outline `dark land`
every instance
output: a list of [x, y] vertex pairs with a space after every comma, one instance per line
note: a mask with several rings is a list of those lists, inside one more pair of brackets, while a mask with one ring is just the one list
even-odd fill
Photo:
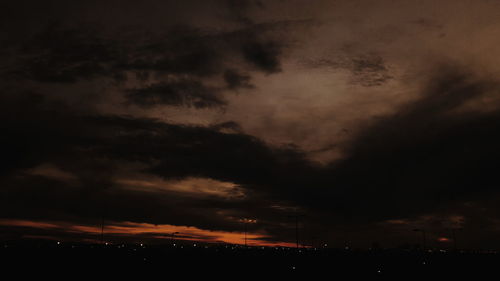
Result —
[[284, 276], [300, 275], [304, 276], [399, 277], [403, 278], [440, 276], [447, 277], [473, 274], [477, 276], [493, 276], [500, 267], [500, 253], [490, 250], [428, 250], [424, 251], [416, 249], [372, 249], [366, 250], [322, 248], [250, 247], [239, 245], [229, 245], [178, 243], [176, 245], [112, 244], [105, 245], [50, 241], [8, 241], [3, 244], [0, 250], [1, 263], [4, 271], [15, 270], [19, 273], [27, 273], [31, 271], [47, 274], [58, 274], [65, 272], [71, 276], [82, 274], [86, 275], [125, 276], [132, 274], [179, 274], [183, 276], [201, 274], [207, 276], [235, 277], [259, 274], [276, 274]]

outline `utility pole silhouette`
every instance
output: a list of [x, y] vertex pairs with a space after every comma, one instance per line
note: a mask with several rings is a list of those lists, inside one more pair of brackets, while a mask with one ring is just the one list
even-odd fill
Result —
[[171, 235], [171, 241], [172, 247], [174, 244], [174, 238], [175, 234], [179, 234], [179, 232], [173, 232]]
[[244, 223], [244, 231], [245, 233], [244, 238], [245, 248], [247, 248], [247, 221], [245, 218]]
[[101, 244], [104, 244], [104, 216], [102, 216], [101, 219]]
[[100, 203], [101, 221], [101, 245], [105, 245], [104, 236], [105, 220], [105, 216], [108, 215], [109, 216], [107, 205], [107, 197], [105, 193], [101, 193], [100, 196]]
[[104, 235], [105, 213], [105, 199], [103, 196], [101, 204], [101, 235], [100, 239], [101, 241], [101, 245], [103, 245], [105, 244], [104, 239]]
[[317, 242], [319, 237], [317, 236], [312, 236], [311, 241], [311, 247], [314, 248], [319, 248], [319, 244]]
[[293, 215], [289, 215], [288, 218], [291, 218], [295, 220], [295, 229], [296, 245], [297, 251], [299, 248], [299, 217], [303, 217], [303, 215], [295, 214]]
[[424, 229], [415, 229], [412, 231], [420, 232], [422, 233], [423, 243], [423, 249], [425, 252], [426, 248], [426, 233]]
[[454, 247], [455, 252], [457, 249], [457, 245], [456, 236], [455, 229], [452, 228], [451, 230], [452, 232], [452, 236]]
[[459, 231], [463, 229], [461, 228], [451, 228], [451, 232], [454, 246], [454, 250], [457, 251], [457, 244], [456, 231], [459, 230]]
[[248, 225], [248, 223], [256, 223], [257, 220], [256, 219], [252, 219], [244, 218], [239, 220], [244, 223], [244, 244], [246, 248], [248, 246], [247, 241]]

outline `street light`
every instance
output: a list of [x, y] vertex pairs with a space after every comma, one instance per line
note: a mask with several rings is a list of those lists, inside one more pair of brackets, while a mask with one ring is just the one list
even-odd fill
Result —
[[244, 241], [245, 249], [247, 246], [247, 224], [250, 223], [256, 223], [257, 221], [256, 219], [252, 219], [244, 218], [239, 220], [244, 223]]
[[244, 238], [245, 248], [247, 248], [247, 222], [248, 222], [246, 218], [244, 221], [244, 228], [245, 234]]

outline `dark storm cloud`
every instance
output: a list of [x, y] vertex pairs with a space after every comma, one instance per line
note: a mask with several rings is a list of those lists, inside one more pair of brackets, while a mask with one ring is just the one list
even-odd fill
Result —
[[[435, 68], [421, 98], [403, 107], [396, 114], [376, 120], [356, 137], [347, 150], [346, 158], [326, 167], [315, 166], [296, 148], [273, 148], [254, 137], [243, 134], [237, 123], [232, 122], [215, 125], [209, 128], [168, 124], [156, 120], [106, 115], [89, 115], [53, 102], [41, 95], [30, 92], [2, 93], [2, 170], [5, 199], [3, 213], [10, 217], [38, 219], [78, 219], [92, 221], [101, 216], [102, 196], [109, 193], [106, 205], [114, 212], [106, 215], [113, 220], [191, 225], [212, 229], [237, 230], [239, 225], [216, 216], [217, 211], [224, 210], [239, 216], [256, 216], [265, 224], [269, 233], [283, 236], [283, 230], [274, 226], [286, 220], [286, 214], [266, 206], [278, 201], [284, 206], [291, 206], [313, 215], [309, 223], [328, 224], [327, 218], [342, 224], [374, 223], [386, 220], [419, 216], [452, 207], [461, 210], [460, 202], [495, 193], [498, 182], [494, 171], [500, 151], [497, 147], [500, 118], [498, 112], [482, 113], [452, 112], [465, 103], [498, 90], [498, 83], [478, 78], [472, 73], [454, 65]], [[167, 196], [119, 189], [113, 175], [121, 175], [120, 162], [139, 162], [147, 166], [142, 171], [168, 179], [196, 176], [232, 182], [244, 186], [250, 197], [244, 201], [248, 209], [219, 200], [200, 200], [171, 194]], [[127, 91], [127, 97], [132, 103], [148, 106], [163, 104], [201, 108], [226, 105], [218, 91], [204, 85], [199, 79], [210, 72], [193, 67], [178, 68], [162, 60], [153, 64], [143, 63], [138, 59], [131, 64], [114, 66], [142, 71], [189, 73], [189, 78], [173, 80]], [[35, 176], [16, 177], [20, 172], [48, 162], [53, 163], [65, 171], [75, 174], [79, 182], [77, 192], [66, 183]], [[360, 57], [350, 59], [349, 68], [355, 73], [386, 72], [383, 60], [376, 56]], [[247, 87], [250, 78], [232, 69], [222, 72], [228, 89]], [[70, 82], [76, 70], [58, 77], [58, 82]], [[163, 48], [157, 45], [144, 47], [154, 54]], [[104, 51], [95, 56], [106, 61]], [[162, 215], [155, 215], [157, 209], [165, 210]], [[77, 60], [88, 57], [68, 56]], [[177, 208], [167, 208], [175, 203]]]
[[225, 102], [218, 93], [218, 89], [208, 87], [204, 85], [199, 81], [182, 79], [182, 80], [163, 82], [149, 86], [150, 87], [128, 90], [126, 96], [129, 101], [135, 104], [142, 106], [168, 105], [179, 106], [185, 106], [199, 108], [205, 108], [216, 107], [225, 105]]
[[[294, 223], [289, 214], [300, 213], [311, 234], [333, 226], [339, 236], [366, 236], [370, 227], [383, 226], [381, 233], [387, 233], [391, 223], [401, 223], [398, 227], [412, 229], [412, 224], [440, 228], [450, 225], [442, 217], [458, 214], [464, 216], [464, 226], [483, 227], [495, 232], [498, 222], [498, 181], [495, 170], [500, 158], [500, 113], [495, 105], [500, 87], [496, 79], [467, 64], [431, 67], [439, 62], [422, 55], [427, 49], [397, 53], [411, 43], [401, 30], [387, 27], [387, 19], [367, 18], [377, 31], [381, 24], [391, 38], [351, 36], [352, 31], [365, 30], [355, 20], [367, 16], [357, 7], [346, 10], [357, 15], [343, 23], [341, 17], [324, 30], [295, 45], [291, 38], [315, 21], [297, 19], [310, 14], [283, 9], [283, 17], [269, 16], [268, 6], [277, 7], [276, 3], [255, 1], [216, 1], [217, 18], [196, 13], [207, 1], [174, 1], [145, 8], [134, 18], [133, 4], [126, 2], [119, 11], [99, 18], [97, 7], [115, 7], [114, 2], [55, 5], [63, 2], [50, 1], [50, 5], [36, 4], [43, 12], [20, 10], [23, 17], [17, 19], [3, 11], [1, 30], [9, 30], [1, 38], [0, 123], [0, 210], [3, 218], [68, 221], [94, 225], [103, 217], [111, 221], [195, 226], [211, 230], [243, 231], [241, 217], [256, 218], [259, 223], [249, 226], [250, 231], [266, 231], [269, 240], [294, 240]], [[398, 76], [395, 71], [411, 52], [415, 52], [415, 59], [429, 65], [425, 72], [405, 74], [416, 80], [406, 84], [426, 84], [415, 99], [391, 110], [397, 111], [372, 119], [368, 124], [354, 124], [345, 144], [331, 132], [331, 143], [307, 150], [315, 153], [343, 149], [341, 157], [326, 165], [313, 163], [297, 144], [281, 146], [264, 139], [273, 131], [288, 126], [278, 118], [297, 120], [283, 138], [290, 138], [290, 131], [305, 132], [303, 124], [328, 136], [331, 127], [322, 124], [332, 120], [355, 118], [333, 115], [336, 107], [322, 102], [322, 95], [342, 99], [342, 89], [325, 89], [321, 75], [311, 81], [289, 69], [290, 53], [313, 57], [304, 64], [322, 70], [344, 71], [348, 73], [347, 83], [363, 86], [362, 91], [374, 90], [374, 95], [384, 91], [383, 87]], [[212, 194], [148, 188], [138, 182], [122, 183], [139, 173], [146, 184], [202, 178], [236, 186], [244, 197], [218, 197]], [[434, 32], [431, 39], [420, 38], [418, 32], [412, 33], [424, 45], [438, 45], [435, 31], [452, 33], [445, 21], [403, 15], [405, 24], [415, 29]], [[255, 97], [261, 101], [237, 100], [232, 115], [204, 119], [202, 112], [231, 107], [229, 94], [262, 88], [273, 89]], [[278, 83], [298, 82], [300, 92], [284, 102], [272, 74], [283, 71]], [[255, 115], [271, 128], [259, 133], [257, 121], [239, 122]], [[356, 98], [345, 104], [371, 104], [351, 87]], [[165, 121], [173, 116], [168, 105], [188, 116], [175, 121]], [[311, 111], [321, 107], [333, 112], [317, 119], [308, 117], [322, 113]], [[333, 49], [342, 52], [315, 60], [316, 50], [323, 54]], [[154, 111], [161, 111], [162, 120], [143, 117]], [[435, 47], [441, 52], [451, 46], [465, 48], [451, 41], [444, 47]], [[493, 109], [475, 105], [485, 99]], [[349, 43], [364, 47], [357, 49], [341, 48]], [[200, 125], [192, 125], [191, 117], [201, 119]], [[371, 16], [381, 12], [368, 9]], [[251, 16], [261, 10], [260, 18]]]
[[224, 72], [224, 79], [229, 89], [247, 88], [251, 88], [254, 86], [250, 84], [250, 76], [248, 75], [238, 73], [235, 69], [229, 69]]
[[[132, 34], [110, 35], [111, 30], [103, 30], [99, 25], [85, 24], [77, 26], [67, 26], [61, 23], [52, 23], [31, 38], [17, 42], [5, 57], [13, 61], [3, 70], [5, 78], [56, 84], [74, 84], [81, 81], [90, 81], [109, 79], [119, 82], [125, 82], [133, 78], [149, 86], [140, 85], [124, 91], [129, 104], [136, 104], [143, 107], [156, 105], [191, 106], [198, 108], [225, 106], [224, 91], [242, 88], [252, 88], [252, 77], [248, 70], [272, 73], [280, 71], [280, 63], [284, 41], [277, 42], [268, 35], [274, 27], [282, 28], [280, 23], [248, 26], [228, 32], [212, 31], [205, 31], [186, 25], [176, 25], [157, 35], [143, 35], [132, 32], [135, 41], [127, 39]], [[216, 87], [204, 85], [210, 79], [220, 79], [227, 84]], [[239, 65], [228, 64], [234, 60], [247, 62]]]
[[[51, 106], [42, 97], [32, 94], [18, 93], [3, 99], [2, 110], [2, 158], [1, 167], [4, 216], [13, 218], [61, 220], [68, 219], [86, 222], [98, 219], [105, 204], [108, 219], [198, 226], [213, 229], [233, 229], [237, 226], [216, 215], [216, 211], [227, 209], [237, 213], [239, 207], [233, 203], [227, 203], [223, 200], [212, 200], [206, 203], [182, 194], [124, 190], [114, 179], [123, 174], [121, 167], [123, 163], [141, 163], [147, 167], [142, 170], [168, 179], [182, 179], [190, 176], [212, 178], [247, 185], [258, 185], [285, 179], [287, 172], [298, 168], [305, 163], [300, 153], [286, 148], [271, 148], [256, 138], [243, 134], [218, 132], [222, 129], [235, 128], [236, 124], [225, 123], [212, 128], [167, 124], [155, 120], [109, 116], [95, 116]], [[63, 171], [76, 176], [70, 182], [30, 174], [26, 171], [45, 163], [51, 163]], [[255, 207], [261, 204], [249, 198], [248, 204]]]
[[282, 44], [261, 35], [271, 27], [266, 25], [256, 25], [229, 32], [218, 32], [204, 31], [188, 26], [178, 26], [170, 27], [167, 33], [152, 38], [144, 37], [132, 43], [128, 42], [117, 36], [113, 37], [101, 31], [99, 26], [89, 24], [76, 27], [70, 27], [57, 23], [53, 23], [29, 40], [21, 42], [16, 54], [20, 57], [19, 68], [11, 74], [41, 82], [70, 83], [82, 79], [91, 79], [100, 76], [107, 76], [126, 71], [139, 71], [163, 74], [191, 75], [199, 77], [216, 75], [224, 71], [224, 60], [229, 55], [240, 55], [251, 65], [264, 72], [277, 72], [279, 68]]
[[[110, 122], [121, 125], [125, 131], [131, 130], [129, 134], [121, 134], [118, 143], [109, 143], [109, 146], [100, 146], [99, 154], [125, 160], [144, 161], [148, 160], [154, 162], [147, 171], [165, 178], [195, 176], [205, 177], [242, 184], [261, 184], [278, 180], [284, 180], [288, 169], [289, 171], [307, 168], [305, 158], [300, 152], [287, 148], [273, 148], [266, 145], [260, 140], [245, 134], [225, 134], [209, 128], [181, 126], [135, 120], [117, 119], [113, 118], [102, 122]], [[136, 147], [131, 151], [130, 146]], [[145, 146], [140, 143], [150, 144]]]
[[379, 86], [384, 84], [393, 78], [390, 72], [390, 70], [385, 60], [379, 55], [375, 53], [368, 53], [357, 55], [351, 54], [347, 53], [334, 59], [327, 58], [315, 60], [307, 59], [303, 61], [305, 66], [315, 68], [329, 68], [335, 70], [348, 70], [351, 76], [350, 83], [366, 87]]
[[227, 121], [229, 122], [225, 122], [212, 125], [211, 128], [217, 131], [223, 131], [221, 132], [227, 131], [231, 132], [242, 133], [242, 129], [240, 125], [237, 123], [233, 121]]
[[185, 225], [217, 230], [234, 230], [237, 224], [226, 220], [217, 215], [217, 211], [226, 207], [219, 201], [214, 201], [209, 204], [202, 204], [203, 200], [170, 192], [161, 193], [111, 188], [104, 190], [88, 190], [92, 187], [83, 185], [80, 186], [38, 176], [26, 176], [21, 179], [11, 180], [3, 180], [2, 199], [2, 205], [3, 217], [18, 219], [71, 221], [83, 224], [97, 224], [102, 217], [109, 221], [127, 221], [141, 223]]
[[112, 63], [120, 59], [118, 51], [113, 43], [108, 40], [99, 37], [98, 27], [80, 28], [65, 28], [60, 25], [55, 23], [49, 25], [45, 30], [41, 32], [19, 49], [17, 55], [21, 57], [18, 63], [18, 68], [9, 73], [15, 77], [20, 77], [41, 82], [64, 83], [74, 83], [80, 79], [91, 79], [99, 77], [106, 77], [120, 74], [113, 72]]
[[229, 13], [228, 18], [240, 23], [247, 24], [252, 24], [253, 20], [248, 16], [248, 12], [253, 8], [263, 8], [265, 4], [261, 1], [257, 0], [225, 0]]
[[369, 55], [365, 55], [353, 58], [351, 68], [353, 75], [352, 83], [359, 84], [366, 87], [373, 86], [377, 86], [381, 85], [385, 83], [392, 78], [388, 73], [388, 69], [383, 59], [379, 56], [375, 54], [371, 54]]
[[[56, 159], [60, 153], [72, 153], [79, 157], [84, 153], [117, 159], [146, 162], [156, 162], [153, 169], [162, 169], [161, 176], [185, 177], [191, 175], [200, 175], [222, 179], [234, 179], [241, 181], [240, 177], [251, 177], [251, 175], [244, 175], [246, 170], [254, 170], [256, 174], [265, 174], [265, 170], [271, 169], [274, 158], [283, 153], [283, 157], [300, 157], [292, 151], [282, 150], [273, 151], [259, 140], [247, 135], [220, 133], [209, 128], [168, 124], [153, 120], [121, 117], [117, 116], [88, 116], [66, 111], [40, 109], [35, 101], [35, 106], [23, 105], [26, 110], [23, 118], [18, 118], [20, 104], [16, 104], [16, 112], [5, 110], [3, 114], [4, 120], [3, 128], [6, 133], [3, 138], [6, 142], [19, 148], [14, 150], [12, 159], [5, 159], [5, 166], [11, 167], [8, 160], [16, 160], [15, 153], [26, 152], [22, 157], [17, 157], [22, 167], [29, 167], [44, 160], [49, 155]], [[254, 155], [255, 160], [248, 160], [247, 153]], [[29, 151], [41, 151], [44, 155], [38, 155]], [[10, 150], [10, 146], [4, 146], [5, 152]], [[263, 165], [257, 164], [261, 161], [268, 164]], [[30, 141], [37, 138], [36, 142]], [[235, 174], [230, 173], [233, 169]]]
[[[225, 106], [224, 92], [252, 88], [252, 72], [274, 73], [280, 71], [284, 47], [287, 43], [283, 37], [274, 38], [273, 33], [290, 26], [294, 22], [253, 23], [245, 18], [245, 10], [236, 16], [245, 26], [226, 30], [202, 30], [187, 23], [173, 25], [148, 33], [141, 27], [118, 30], [101, 23], [71, 22], [60, 18], [48, 19], [39, 16], [34, 20], [39, 24], [23, 37], [15, 37], [8, 45], [1, 53], [10, 63], [2, 69], [3, 74], [0, 113], [2, 125], [0, 173], [2, 185], [2, 217], [41, 220], [60, 220], [93, 224], [103, 216], [108, 220], [160, 223], [195, 226], [208, 229], [238, 230], [242, 224], [219, 215], [220, 211], [237, 216], [246, 216], [240, 205], [218, 198], [198, 198], [179, 193], [128, 190], [117, 180], [128, 173], [124, 166], [141, 164], [140, 172], [170, 180], [197, 177], [233, 182], [247, 189], [245, 198], [248, 209], [271, 204], [263, 191], [269, 182], [284, 181], [289, 170], [300, 173], [301, 166], [309, 166], [302, 153], [293, 149], [270, 147], [260, 140], [244, 133], [237, 123], [229, 121], [207, 127], [170, 124], [147, 118], [116, 116], [86, 106], [103, 100], [99, 95], [81, 94], [89, 89], [80, 89], [82, 83], [91, 82], [104, 86], [106, 79], [117, 83], [112, 86], [125, 88], [122, 92], [128, 103], [146, 107], [166, 105], [183, 107], [210, 108]], [[32, 174], [34, 170], [48, 165], [57, 170], [56, 179], [46, 175]], [[212, 86], [217, 78], [219, 85]]]
[[42, 82], [65, 83], [73, 83], [79, 80], [109, 77], [118, 77], [123, 78], [128, 71], [138, 73], [145, 77], [149, 74], [170, 74], [202, 76], [216, 75], [218, 62], [216, 52], [204, 42], [204, 37], [198, 30], [187, 26], [174, 27], [163, 37], [167, 39], [158, 38], [153, 41], [140, 39], [137, 44], [126, 42], [119, 37], [113, 38], [100, 32], [99, 27], [89, 24], [76, 27], [67, 27], [61, 24], [51, 24], [45, 30], [23, 45], [18, 51], [18, 55], [22, 58], [19, 63], [19, 68], [11, 73], [16, 76]]
[[[343, 209], [350, 215], [349, 219], [378, 220], [420, 215], [444, 208], [457, 202], [497, 191], [495, 187], [498, 183], [493, 168], [496, 164], [500, 151], [497, 145], [500, 135], [497, 134], [499, 117], [498, 112], [487, 113], [453, 112], [469, 101], [492, 92], [497, 93], [500, 89], [497, 82], [477, 79], [469, 71], [450, 67], [439, 67], [432, 78], [421, 99], [404, 107], [394, 115], [377, 120], [357, 137], [348, 150], [349, 157], [331, 168], [336, 177], [333, 182], [337, 188], [332, 188], [332, 197], [342, 198], [341, 202], [334, 199], [333, 208]], [[365, 210], [370, 210], [368, 215]]]
[[[15, 98], [4, 98], [2, 114], [2, 155], [3, 193], [5, 200], [2, 213], [13, 218], [77, 220], [88, 223], [102, 217], [102, 205], [106, 204], [106, 215], [110, 220], [191, 225], [208, 229], [237, 230], [241, 225], [217, 215], [221, 210], [235, 217], [256, 217], [273, 237], [289, 237], [288, 228], [278, 226], [288, 222], [287, 215], [295, 209], [307, 214], [311, 230], [332, 224], [356, 227], [395, 219], [416, 217], [446, 210], [464, 211], [462, 202], [480, 200], [489, 194], [497, 194], [498, 181], [495, 170], [500, 154], [498, 147], [500, 116], [497, 111], [488, 113], [454, 112], [468, 101], [498, 91], [498, 83], [478, 78], [464, 70], [445, 67], [438, 68], [419, 99], [401, 108], [398, 113], [375, 121], [359, 134], [348, 149], [346, 158], [325, 167], [316, 166], [307, 160], [304, 154], [294, 148], [274, 148], [251, 136], [241, 133], [236, 123], [225, 123], [208, 127], [174, 125], [150, 119], [100, 115], [88, 115], [55, 107], [36, 94], [18, 93]], [[143, 163], [141, 171], [167, 179], [181, 179], [193, 176], [237, 183], [246, 190], [247, 197], [241, 201], [195, 198], [174, 193], [162, 193], [122, 189], [114, 178], [121, 175], [123, 163]], [[26, 170], [48, 162], [77, 176], [75, 184], [34, 175], [22, 175]]]
[[281, 70], [279, 58], [281, 52], [279, 44], [275, 42], [270, 41], [268, 42], [249, 42], [242, 47], [242, 51], [245, 59], [259, 69], [266, 72], [270, 73], [277, 72]]
[[159, 37], [147, 38], [143, 44], [136, 47], [129, 55], [128, 59], [119, 63], [118, 68], [126, 71], [131, 70], [156, 72], [160, 74], [168, 74], [191, 75], [199, 77], [216, 75], [221, 70], [223, 54], [222, 50], [217, 50], [217, 46], [209, 32], [204, 32], [196, 28], [185, 25], [173, 26], [164, 34]]

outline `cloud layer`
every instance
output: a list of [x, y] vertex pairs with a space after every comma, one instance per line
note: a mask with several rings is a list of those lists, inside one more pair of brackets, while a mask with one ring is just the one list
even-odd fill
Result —
[[[125, 1], [115, 13], [104, 13], [116, 7], [114, 1], [92, 2], [70, 5], [54, 0], [40, 8], [43, 14], [21, 9], [20, 20], [5, 12], [21, 8], [12, 1], [2, 15], [0, 99], [1, 137], [0, 182], [2, 227], [14, 234], [95, 238], [95, 230], [104, 218], [117, 235], [160, 236], [177, 229], [195, 229], [186, 239], [235, 242], [246, 227], [261, 244], [294, 242], [294, 214], [301, 214], [301, 237], [304, 244], [318, 239], [340, 247], [346, 243], [367, 246], [377, 240], [392, 246], [415, 242], [413, 228], [426, 228], [435, 242], [451, 228], [462, 228], [463, 243], [472, 247], [498, 246], [498, 182], [495, 171], [499, 157], [499, 91], [496, 34], [500, 29], [492, 12], [497, 4], [491, 1], [425, 2], [410, 1], [400, 5], [385, 0], [374, 6], [371, 1], [319, 1], [309, 6], [300, 1], [215, 1], [210, 6], [204, 1], [149, 1], [141, 5]], [[157, 233], [149, 229], [156, 224], [164, 227]]]

